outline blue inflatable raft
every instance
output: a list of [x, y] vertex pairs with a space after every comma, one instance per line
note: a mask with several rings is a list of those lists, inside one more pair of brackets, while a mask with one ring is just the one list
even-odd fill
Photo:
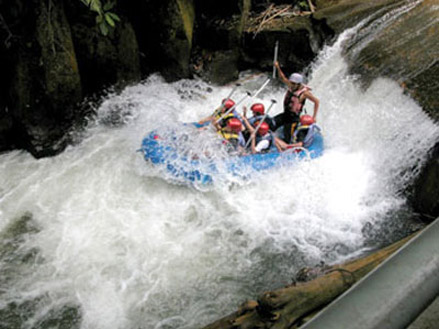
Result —
[[217, 177], [224, 174], [230, 174], [241, 177], [248, 177], [253, 172], [258, 172], [282, 166], [291, 165], [301, 159], [313, 159], [320, 156], [323, 152], [324, 147], [323, 138], [320, 132], [315, 134], [312, 144], [306, 149], [288, 150], [284, 152], [280, 153], [273, 147], [269, 153], [253, 154], [241, 156], [231, 156], [225, 159], [219, 160], [195, 160], [184, 156], [174, 147], [174, 143], [170, 143], [158, 136], [156, 131], [151, 132], [143, 139], [140, 151], [143, 152], [145, 160], [155, 165], [164, 168], [177, 180], [192, 183], [210, 184], [214, 182]]

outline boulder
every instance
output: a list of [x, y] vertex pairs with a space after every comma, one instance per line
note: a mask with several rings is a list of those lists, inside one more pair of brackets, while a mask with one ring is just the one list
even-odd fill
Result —
[[14, 142], [17, 146], [28, 149], [34, 156], [39, 157], [55, 154], [63, 150], [66, 144], [66, 132], [75, 116], [75, 104], [80, 101], [82, 97], [79, 73], [69, 25], [65, 16], [62, 2], [34, 0], [23, 4], [17, 3], [10, 8], [14, 26], [14, 33], [18, 36], [11, 47], [7, 51], [7, 56], [12, 69], [9, 77], [3, 78], [10, 82], [9, 97], [7, 101], [8, 117], [12, 118]]
[[165, 6], [161, 6], [160, 16], [162, 20], [162, 25], [158, 32], [160, 39], [159, 48], [163, 55], [163, 68], [162, 73], [167, 80], [171, 80], [190, 77], [190, 72], [189, 65], [192, 46], [193, 31], [195, 15], [194, 5], [192, 0], [176, 0], [167, 2]]
[[171, 81], [191, 77], [190, 64], [190, 57], [192, 49], [194, 24], [195, 20], [195, 10], [193, 0], [175, 0], [167, 1], [155, 0], [145, 1], [129, 2], [121, 1], [119, 7], [133, 25], [139, 47], [142, 76], [146, 76], [154, 72], [160, 71], [167, 81]]
[[313, 18], [318, 21], [324, 21], [334, 32], [337, 35], [341, 33], [345, 30], [354, 26], [364, 19], [374, 14], [381, 15], [380, 12], [383, 8], [387, 8], [401, 4], [402, 0], [374, 0], [370, 1], [354, 0], [334, 0], [330, 1], [322, 0], [316, 0], [315, 3], [318, 10], [313, 14]]
[[335, 33], [325, 25], [324, 21], [314, 20], [310, 12], [306, 13], [298, 11], [296, 7], [286, 4], [278, 6], [271, 5], [261, 13], [254, 13], [247, 21], [244, 32], [243, 45], [243, 61], [245, 67], [256, 68], [265, 71], [271, 71], [273, 66], [273, 59], [275, 43], [279, 40], [279, 55], [278, 60], [282, 66], [287, 67], [290, 72], [296, 71], [304, 71], [307, 67], [314, 59], [326, 41], [331, 38]]
[[117, 88], [122, 88], [129, 84], [140, 80], [141, 76], [140, 72], [139, 51], [135, 33], [133, 28], [126, 18], [122, 17], [120, 22], [116, 22], [115, 28], [110, 29], [108, 35], [103, 35], [99, 29], [95, 21], [95, 14], [91, 11], [79, 1], [68, 2], [67, 14], [72, 30], [72, 36], [78, 63], [84, 95], [88, 95], [102, 91], [105, 88], [111, 86]]
[[252, 29], [247, 29], [244, 35], [243, 54], [243, 61], [250, 67], [255, 67], [263, 71], [270, 71], [273, 66], [274, 49], [276, 41], [279, 41], [279, 54], [278, 61], [284, 66], [293, 71], [301, 71], [314, 60], [323, 43], [321, 36], [314, 31], [309, 17], [291, 17], [293, 18], [276, 21], [269, 27], [257, 32]]
[[439, 216], [439, 142], [432, 152], [430, 159], [426, 164], [423, 169], [420, 176], [418, 177], [413, 185], [413, 193], [411, 197], [415, 210], [425, 217], [430, 222]]
[[239, 76], [238, 65], [239, 54], [237, 50], [225, 50], [223, 51], [219, 50], [214, 52], [207, 57], [203, 64], [202, 73], [203, 78], [208, 81], [215, 84], [222, 85], [226, 84], [231, 81], [237, 80]]
[[237, 79], [241, 68], [241, 52], [243, 33], [251, 8], [251, 0], [246, 0], [218, 2], [210, 0], [205, 2], [200, 0], [195, 2], [197, 10], [197, 24], [194, 34], [194, 38], [196, 45], [192, 53], [192, 67], [193, 73], [213, 83], [222, 85]]
[[[420, 2], [409, 2], [401, 0], [370, 1], [366, 2], [358, 0], [340, 0], [325, 8], [325, 1], [318, 1], [318, 6], [323, 5], [322, 9], [315, 13], [313, 17], [317, 20], [324, 20], [328, 26], [338, 34], [347, 28], [352, 27], [363, 21], [363, 25], [357, 33], [363, 37], [357, 39], [349, 48], [346, 55], [350, 64], [350, 72], [360, 75], [365, 87], [376, 77], [385, 76], [399, 82], [403, 88], [407, 91], [434, 120], [439, 120], [439, 99], [435, 96], [439, 91], [439, 44], [436, 39], [439, 34], [439, 24], [437, 20], [439, 4], [439, 0], [428, 0]], [[372, 24], [368, 17], [376, 19]], [[388, 17], [382, 21], [378, 19], [382, 17]]]

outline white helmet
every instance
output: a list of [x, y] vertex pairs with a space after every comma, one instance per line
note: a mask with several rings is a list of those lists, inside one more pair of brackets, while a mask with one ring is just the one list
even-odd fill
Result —
[[294, 73], [290, 75], [289, 80], [290, 81], [294, 83], [299, 84], [303, 83], [303, 76], [301, 74], [297, 73]]

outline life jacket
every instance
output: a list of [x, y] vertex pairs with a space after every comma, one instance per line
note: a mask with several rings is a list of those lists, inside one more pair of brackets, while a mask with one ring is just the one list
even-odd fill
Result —
[[223, 138], [227, 145], [228, 146], [235, 150], [238, 148], [239, 142], [239, 133], [227, 131], [223, 128], [216, 132]]
[[248, 118], [249, 123], [253, 126], [255, 126], [255, 123], [258, 121], [263, 120], [261, 119], [265, 116], [263, 115], [257, 115], [255, 116], [254, 116], [249, 119]]
[[232, 118], [235, 117], [234, 111], [229, 112], [228, 114], [223, 117], [224, 113], [219, 110], [217, 110], [214, 114], [214, 121], [218, 121], [221, 117], [222, 118], [220, 122], [219, 121], [219, 125], [223, 128], [227, 125], [227, 121]]
[[262, 141], [267, 140], [269, 141], [269, 145], [266, 149], [262, 150], [262, 153], [268, 152], [274, 143], [274, 136], [272, 132], [271, 131], [269, 132], [263, 136], [262, 136], [258, 134], [256, 136], [255, 144], [257, 145], [258, 143]]
[[299, 132], [303, 131], [303, 130], [307, 129], [307, 132], [305, 137], [303, 141], [302, 141], [304, 149], [305, 148], [309, 148], [313, 142], [315, 134], [321, 131], [321, 129], [317, 124], [314, 124], [310, 125], [299, 125], [299, 126], [295, 131], [293, 135], [293, 143], [297, 143], [298, 141], [297, 137], [298, 137]]
[[[256, 115], [258, 116], [254, 116], [249, 119], [248, 120], [250, 124], [254, 127], [256, 127], [255, 123], [258, 121], [261, 121], [264, 116], [262, 115]], [[273, 118], [267, 115], [264, 120], [269, 126], [270, 128], [270, 130], [275, 130], [275, 124]]]
[[289, 89], [287, 92], [284, 99], [284, 111], [287, 111], [292, 112], [298, 115], [302, 112], [306, 99], [300, 100], [301, 95], [305, 92], [311, 90], [310, 86], [303, 85], [300, 89], [293, 92], [292, 93]]

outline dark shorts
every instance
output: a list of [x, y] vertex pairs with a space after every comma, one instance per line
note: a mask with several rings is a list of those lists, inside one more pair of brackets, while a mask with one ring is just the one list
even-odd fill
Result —
[[300, 116], [294, 113], [290, 112], [284, 112], [282, 113], [277, 115], [273, 118], [275, 122], [275, 130], [276, 130], [282, 126], [284, 127], [284, 136], [283, 140], [287, 143], [291, 143], [292, 130], [294, 130], [300, 120]]

